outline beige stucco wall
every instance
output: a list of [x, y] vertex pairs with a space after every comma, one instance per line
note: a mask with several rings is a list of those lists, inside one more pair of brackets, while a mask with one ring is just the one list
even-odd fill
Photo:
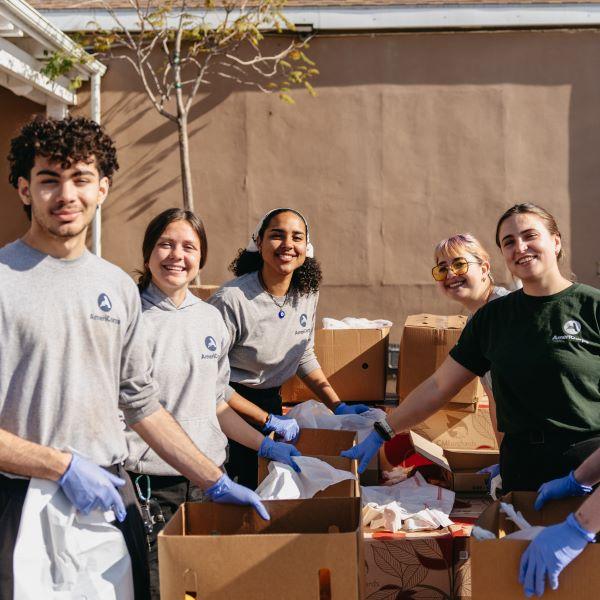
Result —
[[[197, 211], [204, 217], [209, 237], [209, 260], [202, 279], [207, 283], [221, 283], [229, 277], [227, 265], [266, 209], [289, 204], [305, 213], [313, 226], [312, 236], [325, 273], [320, 303], [320, 315], [386, 317], [401, 324], [406, 314], [418, 312], [457, 312], [457, 307], [439, 298], [430, 275], [432, 246], [441, 238], [462, 231], [473, 231], [491, 248], [497, 280], [507, 277], [493, 241], [494, 224], [502, 211], [516, 202], [533, 201], [550, 209], [560, 222], [567, 250], [566, 273], [574, 272], [579, 280], [598, 286], [597, 263], [600, 259], [599, 226], [600, 219], [598, 150], [600, 143], [600, 34], [590, 30], [578, 31], [412, 34], [329, 37], [313, 40], [310, 51], [322, 73], [316, 82], [318, 98], [296, 93], [297, 104], [291, 107], [272, 97], [219, 84], [197, 101], [191, 115], [191, 148]], [[139, 265], [142, 233], [151, 216], [180, 202], [179, 170], [175, 128], [154, 111], [136, 85], [135, 78], [125, 63], [111, 64], [102, 84], [103, 120], [119, 147], [121, 168], [104, 212], [103, 237], [104, 256], [131, 272]], [[0, 226], [0, 243], [13, 237], [18, 229], [4, 206]], [[83, 95], [82, 113], [90, 114]]]

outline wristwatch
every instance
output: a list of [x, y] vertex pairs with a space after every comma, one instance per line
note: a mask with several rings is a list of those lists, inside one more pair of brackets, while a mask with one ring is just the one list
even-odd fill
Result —
[[380, 421], [376, 421], [374, 424], [374, 428], [385, 441], [391, 440], [395, 435], [394, 431], [385, 419]]

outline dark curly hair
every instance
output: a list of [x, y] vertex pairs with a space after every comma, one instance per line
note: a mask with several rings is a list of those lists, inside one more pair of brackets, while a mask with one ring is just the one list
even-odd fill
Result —
[[[83, 117], [69, 117], [60, 120], [39, 115], [23, 126], [16, 138], [12, 139], [8, 159], [10, 166], [9, 183], [17, 189], [19, 176], [29, 180], [36, 156], [43, 156], [54, 162], [59, 162], [64, 169], [69, 168], [72, 163], [81, 161], [91, 163], [93, 158], [101, 177], [107, 177], [112, 184], [112, 175], [119, 168], [114, 143], [98, 123]], [[25, 211], [31, 221], [31, 206], [24, 205]]]
[[[318, 292], [322, 277], [322, 272], [319, 262], [314, 258], [307, 257], [302, 266], [294, 270], [291, 281], [290, 288], [293, 292], [301, 295], [305, 295]], [[233, 272], [237, 277], [251, 272], [260, 271], [263, 266], [263, 259], [259, 252], [251, 252], [244, 249], [239, 249], [238, 253], [229, 266], [229, 270]], [[271, 220], [277, 215], [283, 212], [293, 212], [302, 218], [306, 225], [304, 217], [294, 209], [278, 209], [271, 212], [262, 224], [258, 233], [258, 237], [262, 238]]]

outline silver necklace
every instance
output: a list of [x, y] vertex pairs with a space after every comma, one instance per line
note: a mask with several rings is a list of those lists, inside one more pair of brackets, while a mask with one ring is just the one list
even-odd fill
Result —
[[265, 284], [261, 274], [260, 275], [260, 271], [258, 274], [259, 280], [263, 289], [269, 296], [273, 302], [279, 309], [278, 315], [279, 319], [283, 319], [286, 315], [285, 311], [283, 309], [287, 302], [288, 301], [289, 289], [286, 292], [283, 302], [279, 304], [273, 295], [270, 293]]

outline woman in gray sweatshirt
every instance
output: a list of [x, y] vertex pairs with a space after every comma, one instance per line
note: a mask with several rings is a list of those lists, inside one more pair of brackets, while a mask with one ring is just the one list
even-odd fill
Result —
[[[318, 398], [337, 414], [361, 413], [369, 409], [364, 405], [349, 406], [341, 402], [322, 371], [314, 351], [314, 330], [321, 272], [319, 264], [314, 257], [307, 221], [297, 210], [286, 208], [279, 208], [269, 212], [261, 219], [246, 249], [240, 251], [230, 268], [237, 277], [215, 292], [207, 301], [221, 311], [229, 334], [229, 359], [231, 366], [231, 386], [239, 393], [231, 397], [230, 406], [259, 428], [282, 413], [280, 386], [296, 373]], [[230, 439], [228, 471], [238, 477], [238, 481], [250, 487], [256, 486], [257, 470], [257, 456]], [[242, 401], [242, 397], [251, 401], [254, 406]]]
[[[188, 288], [206, 262], [207, 242], [203, 224], [193, 213], [179, 209], [169, 209], [155, 217], [147, 227], [143, 244], [144, 269], [139, 280], [144, 324], [152, 355], [154, 379], [159, 387], [159, 401], [170, 411], [197, 446], [218, 466], [222, 466], [226, 458], [227, 436], [241, 444], [254, 454], [289, 464], [299, 471], [293, 457], [300, 454], [293, 445], [275, 442], [248, 425], [227, 403], [234, 391], [228, 385], [230, 374], [228, 357], [229, 335], [219, 311], [193, 295]], [[171, 467], [133, 431], [127, 430], [129, 455], [126, 467], [137, 489], [147, 524], [152, 597], [159, 599], [158, 564], [156, 538], [159, 531], [182, 502], [201, 501], [211, 490], [203, 492]], [[225, 484], [242, 496], [255, 493], [230, 481], [225, 474]]]

